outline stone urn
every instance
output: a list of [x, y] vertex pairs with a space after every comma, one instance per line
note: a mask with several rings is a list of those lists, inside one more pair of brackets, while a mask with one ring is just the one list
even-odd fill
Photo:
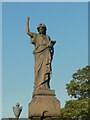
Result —
[[13, 106], [13, 111], [16, 118], [19, 118], [20, 114], [22, 110], [22, 106], [21, 108], [19, 103], [17, 103], [16, 106]]

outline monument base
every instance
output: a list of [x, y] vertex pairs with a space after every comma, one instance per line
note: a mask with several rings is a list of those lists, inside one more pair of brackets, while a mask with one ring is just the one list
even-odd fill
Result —
[[60, 117], [43, 117], [45, 118], [38, 117], [34, 117], [29, 120], [61, 120]]
[[55, 96], [55, 91], [53, 90], [39, 90], [36, 92], [34, 91], [32, 100], [29, 104], [28, 117], [32, 120], [60, 120], [60, 103]]

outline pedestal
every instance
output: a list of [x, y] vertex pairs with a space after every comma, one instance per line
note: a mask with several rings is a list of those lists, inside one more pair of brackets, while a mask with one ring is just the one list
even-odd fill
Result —
[[59, 100], [55, 97], [55, 91], [53, 90], [47, 89], [49, 90], [40, 90], [34, 91], [32, 101], [29, 103], [28, 110], [29, 108], [28, 113], [28, 117], [33, 120], [60, 120], [60, 104]]

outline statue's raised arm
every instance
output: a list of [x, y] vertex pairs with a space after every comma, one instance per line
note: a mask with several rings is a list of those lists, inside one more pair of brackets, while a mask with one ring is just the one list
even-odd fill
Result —
[[26, 23], [26, 32], [32, 39], [34, 37], [34, 33], [32, 32], [30, 32], [29, 27], [29, 23], [30, 17], [28, 17]]

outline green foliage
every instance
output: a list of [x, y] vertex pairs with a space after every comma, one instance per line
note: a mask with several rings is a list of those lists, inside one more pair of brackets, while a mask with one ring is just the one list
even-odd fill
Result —
[[77, 100], [71, 100], [67, 101], [65, 107], [61, 109], [61, 120], [72, 120], [73, 117], [74, 120], [78, 120], [81, 116], [82, 119], [79, 120], [81, 120], [90, 120], [90, 114], [89, 116], [90, 110], [89, 104], [90, 102], [90, 66], [86, 66], [85, 68], [77, 70], [77, 72], [72, 75], [72, 79], [73, 78], [70, 82], [70, 84], [66, 84], [66, 87], [68, 95], [72, 97], [77, 98]]
[[67, 101], [65, 107], [61, 109], [61, 120], [65, 120], [63, 119], [69, 120], [73, 118], [75, 118], [75, 120], [78, 120], [79, 117], [85, 118], [85, 120], [87, 120], [89, 115], [88, 112], [89, 114], [88, 109], [88, 99], [81, 99], [77, 100], [73, 100]]
[[71, 80], [70, 84], [66, 84], [66, 88], [69, 96], [70, 94], [71, 97], [78, 98], [89, 98], [90, 88], [90, 66], [86, 66], [85, 68], [77, 70], [77, 72], [72, 75], [73, 79]]

